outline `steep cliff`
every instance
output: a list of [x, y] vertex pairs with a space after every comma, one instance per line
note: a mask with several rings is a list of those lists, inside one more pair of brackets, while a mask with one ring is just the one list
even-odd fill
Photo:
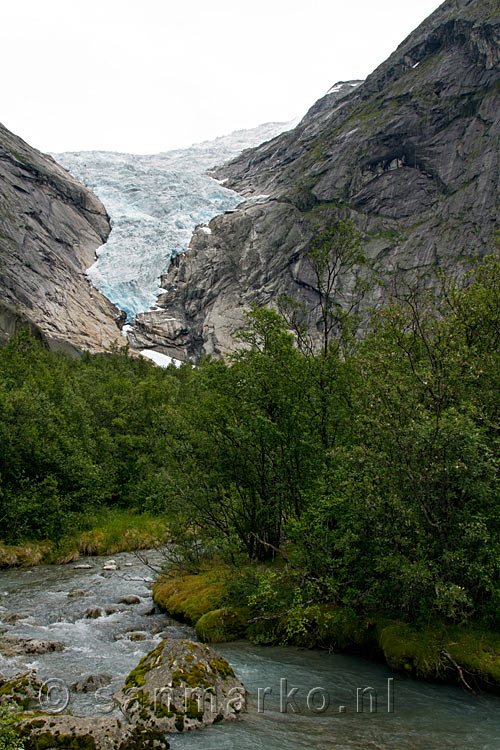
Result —
[[106, 241], [110, 228], [106, 211], [98, 199], [51, 158], [34, 149], [0, 125], [0, 301], [3, 305], [0, 326], [5, 323], [3, 332], [6, 336], [16, 328], [13, 310], [22, 322], [26, 317], [44, 332], [47, 341], [57, 347], [59, 342], [65, 341], [84, 349], [99, 349], [108, 347], [114, 340], [125, 344], [120, 331], [121, 312], [91, 286], [84, 272], [95, 260], [95, 250]]
[[[312, 315], [318, 296], [304, 254], [316, 232], [339, 218], [352, 218], [362, 233], [364, 248], [373, 268], [388, 274], [438, 266], [460, 273], [461, 258], [486, 254], [500, 225], [500, 7], [497, 0], [446, 0], [361, 86], [354, 82], [338, 85], [313, 107], [295, 129], [241, 155], [216, 173], [228, 186], [247, 196], [267, 194], [209, 222], [209, 231], [198, 229], [185, 256], [178, 258], [162, 282], [166, 292], [158, 299], [162, 309], [140, 315], [134, 332], [140, 346], [155, 346], [175, 356], [198, 356], [203, 353], [222, 354], [234, 346], [233, 330], [241, 323], [243, 310], [251, 303], [270, 305], [282, 291], [305, 299]], [[352, 276], [340, 280], [344, 295], [355, 282]], [[365, 302], [375, 304], [382, 293], [377, 288]]]

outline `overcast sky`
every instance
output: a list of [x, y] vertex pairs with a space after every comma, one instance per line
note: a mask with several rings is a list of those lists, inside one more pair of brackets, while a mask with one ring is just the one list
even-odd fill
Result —
[[287, 121], [301, 115], [336, 81], [365, 77], [392, 52], [405, 37], [440, 4], [439, 0], [236, 0], [79, 0], [2, 0], [0, 51], [2, 76], [0, 122], [38, 148], [47, 151], [99, 149], [147, 153], [171, 149], [269, 121]]

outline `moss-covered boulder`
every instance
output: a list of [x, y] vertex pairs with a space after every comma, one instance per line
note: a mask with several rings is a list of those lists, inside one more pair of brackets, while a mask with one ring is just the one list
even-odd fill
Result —
[[40, 707], [40, 691], [43, 691], [42, 683], [38, 679], [35, 671], [28, 671], [9, 678], [0, 677], [0, 703], [6, 703], [16, 705], [23, 711], [32, 710]]
[[229, 642], [244, 637], [248, 624], [249, 610], [244, 608], [240, 609], [234, 609], [229, 607], [225, 607], [211, 611], [202, 616], [197, 622], [195, 626], [195, 631], [198, 638], [204, 642], [215, 643]]
[[236, 718], [245, 706], [245, 689], [234, 673], [228, 662], [207, 646], [186, 640], [163, 641], [140, 661], [137, 667], [128, 676], [122, 688], [115, 696], [115, 700], [130, 723], [141, 723], [150, 730], [162, 732], [179, 732], [188, 729], [203, 727], [221, 720]]

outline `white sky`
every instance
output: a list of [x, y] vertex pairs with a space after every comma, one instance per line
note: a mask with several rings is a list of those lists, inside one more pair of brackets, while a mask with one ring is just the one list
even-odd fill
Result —
[[0, 63], [2, 72], [0, 122], [33, 145], [45, 151], [100, 149], [149, 153], [176, 148], [269, 121], [287, 121], [302, 114], [336, 81], [365, 77], [392, 52], [415, 27], [440, 4], [439, 0], [248, 0], [132, 0], [1, 0]]

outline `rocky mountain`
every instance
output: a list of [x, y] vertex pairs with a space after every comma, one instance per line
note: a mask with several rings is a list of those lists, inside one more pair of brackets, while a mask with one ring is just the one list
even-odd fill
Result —
[[110, 231], [108, 216], [102, 204], [92, 193], [49, 157], [34, 149], [0, 125], [0, 339], [8, 337], [17, 327], [29, 324], [52, 348], [68, 348], [67, 344], [84, 349], [97, 350], [109, 347], [113, 341], [124, 344], [119, 325], [123, 320], [122, 314], [105, 297], [92, 287], [85, 274], [86, 269], [94, 262], [96, 249], [106, 241]]
[[[371, 267], [388, 275], [439, 266], [460, 274], [460, 259], [487, 254], [500, 227], [500, 7], [497, 0], [446, 0], [366, 81], [337, 84], [307, 114], [295, 129], [244, 153], [215, 173], [226, 186], [255, 199], [211, 220], [208, 227], [195, 230], [188, 253], [175, 259], [168, 274], [162, 278], [163, 294], [158, 298], [159, 309], [137, 316], [134, 332], [137, 345], [153, 347], [179, 358], [224, 354], [234, 347], [234, 330], [241, 324], [243, 312], [251, 303], [270, 305], [282, 291], [304, 299], [314, 320], [317, 292], [304, 254], [318, 230], [341, 218], [352, 218], [360, 231]], [[354, 276], [340, 280], [344, 296], [354, 284]], [[377, 288], [365, 303], [376, 304], [383, 292]]]

